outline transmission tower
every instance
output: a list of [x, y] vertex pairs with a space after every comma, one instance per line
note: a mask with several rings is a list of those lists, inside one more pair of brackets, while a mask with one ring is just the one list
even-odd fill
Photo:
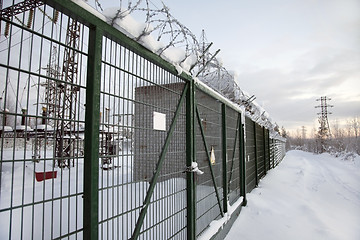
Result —
[[[61, 73], [60, 68], [56, 63], [57, 53], [56, 47], [53, 48], [48, 66], [46, 68], [48, 80], [41, 85], [45, 87], [45, 101], [43, 111], [44, 118], [55, 119], [53, 124], [55, 128], [55, 155], [58, 159], [58, 167], [70, 167], [70, 159], [73, 155], [73, 149], [75, 132], [74, 121], [76, 118], [76, 105], [79, 88], [77, 85], [78, 63], [78, 54], [80, 35], [80, 24], [75, 20], [69, 18], [68, 23], [68, 27], [66, 35], [66, 46], [64, 54], [64, 59]], [[2, 0], [0, 0], [0, 8], [1, 6], [0, 16], [5, 19], [9, 19], [14, 16], [30, 10], [27, 27], [29, 28], [33, 20], [33, 10], [45, 4], [42, 0], [25, 0], [2, 10]], [[8, 22], [3, 35], [7, 36], [10, 24]], [[55, 24], [59, 13], [55, 10], [53, 21]], [[62, 82], [53, 81], [55, 79], [62, 79]], [[41, 9], [38, 10], [45, 14]]]
[[57, 58], [58, 54], [57, 49], [55, 46], [53, 46], [51, 54], [49, 63], [46, 68], [42, 68], [46, 71], [48, 79], [47, 78], [46, 82], [41, 84], [45, 88], [44, 95], [44, 103], [42, 103], [46, 108], [45, 110], [47, 114], [48, 119], [47, 123], [52, 124], [50, 125], [54, 126], [53, 120], [50, 120], [55, 116], [55, 112], [58, 107], [56, 100], [57, 89], [57, 85], [55, 81], [52, 79], [61, 79], [61, 73], [59, 65], [57, 63]]
[[56, 108], [56, 118], [57, 119], [55, 126], [55, 146], [56, 156], [58, 159], [58, 167], [70, 167], [70, 159], [73, 153], [75, 130], [74, 121], [76, 118], [76, 108], [77, 96], [80, 89], [77, 85], [76, 87], [78, 70], [78, 54], [77, 49], [79, 49], [80, 31], [80, 26], [78, 22], [69, 18], [68, 24], [68, 28], [66, 36], [66, 46], [70, 47], [65, 48], [63, 65], [62, 70], [62, 74], [63, 82], [58, 82], [57, 87], [56, 102], [55, 106], [60, 106]]
[[[55, 123], [54, 118], [56, 115], [55, 111], [58, 107], [56, 101], [57, 87], [55, 81], [52, 79], [60, 79], [61, 77], [60, 68], [56, 62], [57, 57], [58, 53], [57, 52], [57, 47], [53, 46], [50, 56], [49, 63], [46, 68], [42, 68], [47, 71], [46, 72], [47, 77], [46, 81], [40, 84], [41, 86], [45, 88], [44, 95], [44, 102], [40, 103], [42, 106], [42, 124], [50, 124], [53, 128]], [[40, 137], [36, 137], [34, 143], [32, 156], [35, 162], [39, 162], [42, 140]], [[48, 128], [49, 131], [49, 127]]]
[[[34, 9], [40, 6], [44, 5], [43, 1], [37, 0], [26, 0], [22, 2], [13, 5], [4, 9], [2, 9], [3, 5], [3, 0], [0, 0], [0, 17], [4, 18], [5, 19], [10, 20], [10, 18], [15, 16], [16, 19], [16, 15], [29, 11], [28, 21], [26, 25], [23, 23], [21, 23], [29, 28], [30, 28], [32, 23], [34, 11]], [[4, 33], [5, 37], [7, 37], [9, 33], [10, 23], [6, 21], [5, 25], [5, 29]], [[1, 24], [0, 26], [0, 33], [1, 31]]]
[[320, 125], [319, 130], [319, 136], [322, 147], [321, 148], [321, 152], [324, 152], [325, 150], [325, 140], [331, 136], [330, 128], [328, 120], [328, 115], [333, 114], [327, 110], [329, 109], [327, 108], [331, 108], [334, 106], [327, 103], [331, 100], [331, 98], [324, 96], [317, 99], [315, 100], [318, 102], [320, 102], [320, 105], [315, 106], [315, 108], [320, 108], [320, 112], [316, 114], [320, 115], [319, 116], [318, 120]]

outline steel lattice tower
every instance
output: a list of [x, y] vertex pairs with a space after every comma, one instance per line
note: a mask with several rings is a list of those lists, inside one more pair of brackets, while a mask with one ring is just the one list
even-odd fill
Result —
[[56, 82], [52, 79], [61, 79], [61, 73], [60, 68], [56, 62], [58, 54], [57, 49], [55, 46], [53, 46], [49, 63], [45, 69], [47, 73], [48, 78], [45, 83], [42, 84], [43, 87], [45, 87], [44, 97], [44, 101], [46, 101], [42, 104], [46, 106], [46, 112], [48, 119], [47, 123], [49, 123], [53, 126], [54, 125], [54, 121], [50, 119], [55, 118], [55, 113], [56, 109], [60, 106], [56, 106], [56, 102], [57, 86]]
[[326, 96], [324, 96], [317, 99], [315, 100], [321, 103], [320, 104], [320, 105], [315, 106], [315, 108], [320, 108], [321, 112], [317, 113], [319, 116], [318, 120], [320, 125], [318, 135], [320, 139], [322, 146], [322, 152], [324, 151], [325, 139], [331, 137], [331, 133], [329, 124], [328, 119], [328, 115], [333, 114], [327, 110], [332, 107], [334, 106], [327, 103], [332, 99]]
[[58, 157], [58, 167], [70, 167], [70, 158], [73, 154], [72, 151], [74, 140], [73, 138], [75, 130], [74, 121], [76, 117], [76, 108], [77, 96], [80, 89], [76, 86], [77, 82], [78, 66], [78, 53], [76, 49], [79, 49], [80, 26], [76, 20], [69, 19], [68, 28], [66, 38], [66, 45], [70, 48], [66, 48], [64, 54], [64, 59], [62, 71], [63, 82], [57, 83], [57, 87], [56, 106], [58, 106], [56, 113], [56, 117], [57, 119], [55, 129], [56, 141], [55, 145], [56, 157]]

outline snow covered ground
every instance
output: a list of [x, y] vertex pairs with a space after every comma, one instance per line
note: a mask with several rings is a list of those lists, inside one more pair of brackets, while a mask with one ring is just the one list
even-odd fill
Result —
[[259, 187], [255, 189], [248, 195], [248, 205], [244, 207], [225, 240], [242, 239], [292, 240], [317, 239], [330, 240], [334, 239], [349, 240], [360, 240], [360, 157], [345, 160], [341, 158], [336, 158], [328, 154], [315, 155], [311, 153], [300, 151], [290, 151], [278, 167], [270, 171], [266, 177], [260, 182]]

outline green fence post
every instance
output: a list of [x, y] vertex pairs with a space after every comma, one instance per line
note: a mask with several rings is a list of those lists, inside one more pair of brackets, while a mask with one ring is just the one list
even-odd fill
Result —
[[258, 186], [258, 161], [257, 156], [258, 158], [257, 149], [257, 145], [256, 128], [256, 124], [257, 123], [253, 122], [254, 136], [254, 146], [255, 152], [254, 150], [255, 154], [255, 182], [256, 182], [255, 186]]
[[[194, 103], [195, 95], [195, 89], [194, 82], [193, 80], [188, 83], [189, 85], [189, 89], [187, 93], [186, 100], [186, 164], [188, 167], [192, 165], [192, 162], [196, 162], [195, 155], [195, 101]], [[196, 202], [194, 174], [193, 172], [186, 172], [187, 186], [186, 190], [187, 192], [187, 239], [191, 240], [195, 240], [196, 236]]]
[[270, 168], [274, 168], [274, 142], [272, 138], [270, 138], [270, 142], [271, 140], [270, 145], [270, 151], [271, 157], [270, 155], [272, 167]]
[[89, 50], [87, 70], [86, 98], [85, 127], [84, 158], [84, 200], [83, 211], [84, 233], [84, 239], [98, 239], [98, 189], [99, 167], [99, 133], [100, 99], [101, 60], [102, 52], [102, 41], [103, 33], [95, 27], [89, 27]]
[[275, 168], [275, 150], [274, 139], [270, 140], [272, 141], [272, 163], [273, 167], [271, 168]]
[[228, 191], [227, 174], [227, 152], [226, 125], [226, 105], [224, 104], [222, 104], [221, 110], [222, 116], [222, 157], [223, 177], [223, 209], [224, 213], [228, 211], [227, 206]]
[[272, 169], [271, 168], [271, 159], [270, 144], [270, 134], [268, 128], [267, 131], [267, 144], [268, 154], [269, 168], [268, 170]]
[[267, 166], [266, 162], [267, 164], [266, 151], [266, 131], [265, 127], [262, 127], [263, 133], [263, 143], [264, 159], [264, 175], [268, 174], [267, 173]]
[[[240, 123], [239, 132], [239, 141], [240, 155], [239, 153], [240, 161], [240, 167], [241, 181], [240, 196], [243, 196], [243, 201], [242, 205], [245, 206], [246, 206], [247, 202], [246, 195], [246, 174], [245, 147], [245, 143], [244, 124], [242, 123]], [[239, 116], [241, 119], [241, 114], [239, 112], [240, 116]]]

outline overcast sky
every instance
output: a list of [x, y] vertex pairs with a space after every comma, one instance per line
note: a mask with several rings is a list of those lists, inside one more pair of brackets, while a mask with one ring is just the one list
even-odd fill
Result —
[[170, 13], [200, 38], [202, 29], [204, 29], [208, 40], [214, 43], [212, 50], [222, 49], [219, 55], [227, 69], [237, 72], [239, 84], [241, 88], [257, 97], [256, 101], [268, 111], [273, 120], [288, 130], [300, 129], [303, 125], [307, 127], [309, 134], [313, 127], [318, 127], [316, 113], [320, 110], [313, 107], [319, 103], [315, 100], [321, 96], [327, 96], [333, 99], [329, 102], [335, 106], [330, 111], [334, 113], [329, 116], [330, 123], [336, 120], [341, 121], [349, 118], [360, 117], [360, 0], [238, 0], [226, 1], [204, 0], [168, 0], [163, 2], [170, 8]]

